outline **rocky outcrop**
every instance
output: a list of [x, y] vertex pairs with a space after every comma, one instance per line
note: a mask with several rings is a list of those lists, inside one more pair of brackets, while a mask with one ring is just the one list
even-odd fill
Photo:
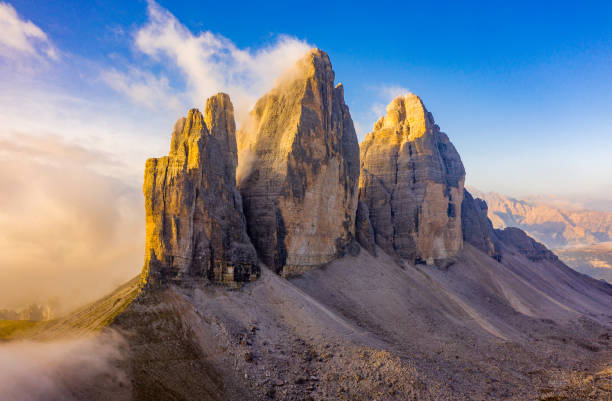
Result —
[[376, 122], [373, 132], [369, 133], [361, 145], [361, 173], [359, 185], [360, 199], [367, 205], [376, 243], [387, 252], [412, 263], [445, 264], [452, 260], [462, 248], [461, 207], [465, 172], [460, 157], [451, 142], [435, 123], [432, 115], [425, 108], [420, 98], [412, 94], [395, 98], [387, 107], [387, 114]]
[[146, 164], [144, 182], [146, 225], [145, 261], [142, 278], [152, 284], [181, 281], [187, 278], [207, 278], [212, 281], [232, 284], [252, 280], [258, 276], [258, 270], [256, 253], [247, 235], [240, 194], [236, 188], [235, 174], [237, 162], [233, 108], [228, 96], [224, 94], [217, 94], [206, 101], [205, 115], [196, 109], [190, 110], [186, 118], [179, 119], [175, 124], [169, 156], [149, 159]]
[[496, 235], [506, 244], [514, 247], [522, 254], [532, 261], [537, 262], [546, 260], [548, 261], [557, 262], [558, 258], [555, 254], [543, 245], [527, 235], [523, 230], [513, 227], [508, 227], [502, 230], [495, 230]]
[[328, 262], [345, 253], [354, 240], [355, 215], [357, 207], [359, 167], [359, 147], [349, 110], [345, 103], [342, 84], [334, 86], [334, 72], [327, 54], [319, 50], [312, 50], [281, 78], [277, 86], [259, 100], [250, 114], [250, 119], [238, 134], [238, 141], [240, 165], [238, 179], [250, 236], [262, 261], [276, 271], [285, 275], [295, 274]]
[[493, 226], [487, 215], [487, 204], [484, 200], [477, 198], [473, 198], [467, 190], [464, 190], [463, 200], [461, 206], [461, 219], [463, 240], [472, 245], [497, 260], [501, 262], [501, 248]]

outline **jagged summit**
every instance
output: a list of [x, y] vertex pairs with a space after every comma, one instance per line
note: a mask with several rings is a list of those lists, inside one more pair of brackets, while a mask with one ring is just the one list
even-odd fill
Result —
[[[359, 153], [358, 142], [349, 110], [344, 101], [343, 87], [334, 85], [334, 72], [326, 52], [314, 48], [279, 80], [279, 84], [258, 101], [250, 115], [251, 119], [238, 134], [239, 156], [240, 160], [239, 187], [243, 197], [249, 233], [262, 261], [279, 273], [294, 274], [328, 262], [345, 253], [353, 242], [359, 170]], [[359, 250], [354, 243], [353, 249]]]
[[432, 133], [435, 127], [435, 123], [432, 114], [427, 111], [421, 99], [416, 95], [412, 93], [398, 96], [386, 107], [386, 115], [381, 117], [374, 125], [374, 132], [386, 128], [400, 131], [404, 135], [406, 135], [408, 140], [413, 140], [428, 133]]
[[237, 160], [233, 107], [227, 94], [219, 94], [207, 99], [205, 116], [198, 109], [191, 109], [186, 117], [178, 120], [173, 131], [169, 156], [148, 160], [145, 169], [144, 186], [146, 217], [145, 263], [143, 270], [143, 281], [154, 284], [205, 278], [218, 282], [234, 283], [253, 280], [258, 274], [257, 257], [254, 249], [246, 233], [241, 197], [235, 186], [235, 175]]
[[235, 171], [238, 163], [236, 137], [236, 127], [233, 106], [228, 95], [224, 93], [218, 93], [207, 100], [205, 108], [205, 121], [210, 134], [218, 140], [221, 150], [225, 156], [224, 157], [228, 164], [228, 168], [232, 170], [232, 175], [228, 170], [228, 175], [235, 178]]
[[372, 132], [367, 135], [360, 147], [361, 174], [360, 179], [360, 199], [367, 205], [376, 243], [386, 251], [412, 263], [445, 264], [450, 263], [462, 248], [461, 209], [465, 172], [459, 155], [446, 135], [441, 132], [419, 97], [412, 93], [396, 97], [388, 106], [386, 115], [377, 121]]

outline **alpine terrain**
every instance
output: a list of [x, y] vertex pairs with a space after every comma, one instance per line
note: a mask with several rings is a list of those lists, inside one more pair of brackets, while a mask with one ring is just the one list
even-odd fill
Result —
[[14, 329], [4, 338], [44, 340], [86, 336], [99, 332], [118, 332], [125, 340], [122, 357], [114, 362], [125, 381], [67, 382], [73, 393], [84, 399], [113, 400], [612, 400], [612, 286], [572, 270], [545, 246], [514, 226], [496, 230], [487, 216], [487, 204], [464, 189], [465, 170], [457, 150], [418, 96], [409, 93], [395, 98], [360, 145], [351, 116], [327, 53], [311, 50], [256, 103], [248, 120], [237, 130], [230, 96], [220, 93], [209, 98], [203, 112], [193, 108], [173, 126], [168, 156], [147, 160], [145, 172], [146, 241], [142, 274], [102, 299], [64, 317]]

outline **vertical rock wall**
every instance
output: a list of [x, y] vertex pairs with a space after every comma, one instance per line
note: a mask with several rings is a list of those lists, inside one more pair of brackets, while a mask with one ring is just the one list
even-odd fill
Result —
[[319, 50], [312, 50], [278, 81], [278, 85], [258, 101], [250, 115], [251, 119], [238, 134], [240, 166], [239, 171], [239, 186], [244, 202], [249, 234], [263, 262], [276, 271], [285, 275], [296, 274], [330, 261], [347, 251], [353, 242], [358, 193], [359, 161], [359, 146], [349, 111], [345, 103], [342, 85], [334, 86], [334, 73], [327, 54]]
[[361, 158], [360, 199], [367, 205], [376, 243], [387, 252], [413, 263], [442, 264], [450, 262], [462, 248], [461, 207], [465, 172], [460, 157], [446, 135], [440, 131], [433, 118], [416, 95], [397, 96], [388, 106], [386, 115], [378, 120], [374, 127], [374, 131], [368, 134], [361, 145], [360, 154]]
[[155, 284], [197, 277], [230, 284], [252, 280], [258, 276], [257, 256], [246, 232], [246, 222], [243, 215], [241, 195], [236, 188], [235, 174], [237, 161], [233, 107], [227, 94], [219, 94], [207, 100], [204, 116], [196, 109], [190, 110], [186, 118], [181, 118], [175, 123], [169, 156], [149, 159], [145, 168], [144, 187], [146, 218], [145, 262], [142, 276], [144, 281]]

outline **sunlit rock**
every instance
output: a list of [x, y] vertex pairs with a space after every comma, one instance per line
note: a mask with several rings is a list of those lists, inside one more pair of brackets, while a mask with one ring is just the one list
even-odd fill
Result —
[[355, 213], [357, 208], [359, 165], [359, 153], [358, 142], [348, 108], [345, 103], [342, 84], [334, 86], [334, 72], [327, 54], [319, 50], [313, 50], [300, 60], [293, 69], [281, 77], [276, 87], [261, 98], [256, 104], [245, 127], [238, 134], [239, 160], [238, 184], [243, 197], [249, 233], [262, 261], [279, 273], [286, 275], [296, 274], [328, 262], [354, 248]]
[[387, 252], [412, 263], [449, 264], [462, 248], [461, 207], [465, 172], [459, 155], [450, 141], [434, 122], [433, 116], [425, 108], [420, 98], [412, 94], [395, 98], [387, 107], [387, 114], [377, 121], [372, 132], [367, 135], [360, 148], [361, 172], [359, 187], [361, 200], [367, 205], [376, 243]]
[[175, 124], [169, 156], [149, 159], [146, 164], [144, 182], [146, 218], [146, 241], [143, 280], [154, 284], [198, 278], [206, 278], [214, 282], [235, 283], [253, 280], [258, 274], [256, 253], [247, 235], [240, 194], [235, 187], [235, 173], [237, 161], [233, 107], [227, 95], [218, 94], [207, 100], [205, 115], [196, 109], [190, 110], [186, 118], [179, 119]]

